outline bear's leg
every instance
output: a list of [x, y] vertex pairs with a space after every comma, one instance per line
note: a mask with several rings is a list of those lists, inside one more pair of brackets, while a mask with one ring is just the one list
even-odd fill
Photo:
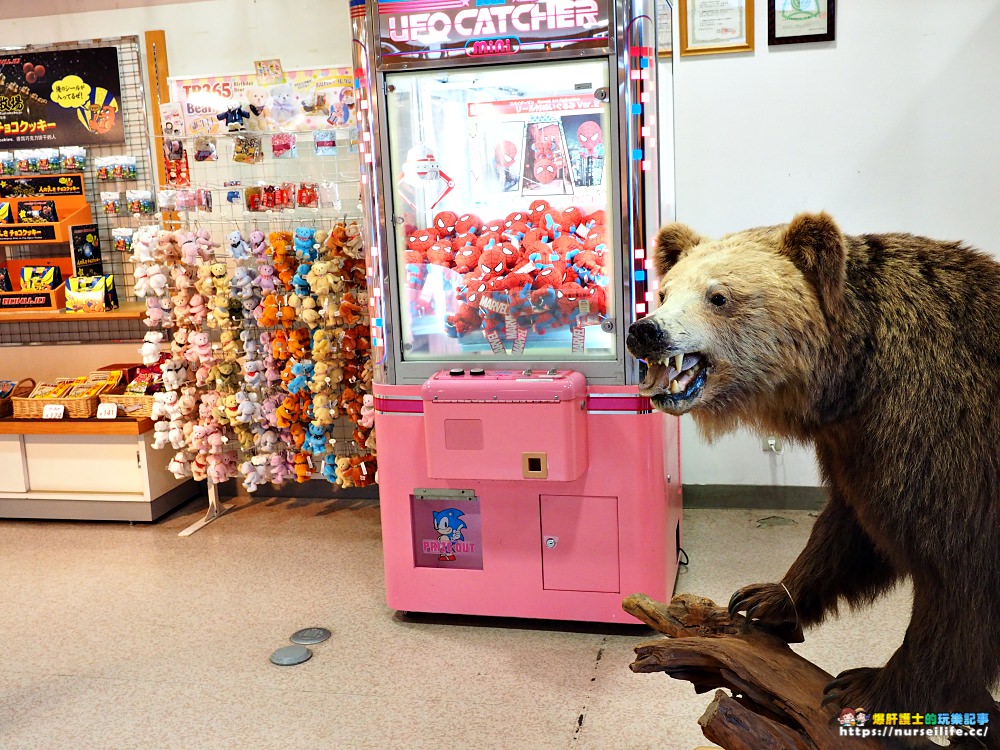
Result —
[[886, 558], [880, 553], [858, 523], [855, 513], [836, 491], [831, 490], [829, 502], [816, 520], [807, 544], [780, 583], [753, 584], [739, 589], [733, 596], [729, 605], [730, 612], [746, 611], [748, 619], [785, 631], [822, 622], [827, 613], [836, 611], [839, 598], [843, 597], [853, 605], [868, 603], [892, 587], [899, 576]]
[[980, 740], [985, 748], [1000, 750], [1000, 712], [987, 687], [992, 679], [989, 656], [982, 651], [993, 647], [984, 631], [996, 626], [981, 621], [990, 611], [990, 606], [980, 607], [969, 597], [944, 590], [946, 586], [926, 580], [914, 580], [913, 614], [903, 642], [883, 668], [864, 668], [847, 670], [826, 686], [824, 704], [832, 702], [842, 707], [865, 707], [868, 713], [933, 711], [989, 714], [988, 725], [993, 730]]

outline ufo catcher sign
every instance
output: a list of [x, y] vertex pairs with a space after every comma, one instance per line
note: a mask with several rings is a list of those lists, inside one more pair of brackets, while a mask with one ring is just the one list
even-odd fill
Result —
[[38, 148], [59, 146], [125, 143], [125, 135], [122, 115], [118, 52], [114, 47], [48, 51], [23, 50], [0, 53], [0, 147]]
[[598, 49], [610, 47], [609, 32], [610, 9], [607, 0], [429, 0], [380, 0], [378, 7], [382, 62], [391, 66], [394, 61], [408, 59], [434, 59], [465, 56], [475, 57], [506, 56], [556, 49]]

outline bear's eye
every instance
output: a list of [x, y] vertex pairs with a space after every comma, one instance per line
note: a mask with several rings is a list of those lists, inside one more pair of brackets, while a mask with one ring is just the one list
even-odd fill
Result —
[[719, 292], [712, 294], [709, 300], [714, 306], [721, 307], [725, 305], [728, 301], [725, 295]]

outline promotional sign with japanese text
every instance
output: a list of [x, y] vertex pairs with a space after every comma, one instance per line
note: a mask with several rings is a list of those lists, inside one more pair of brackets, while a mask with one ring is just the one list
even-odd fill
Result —
[[118, 51], [114, 46], [53, 51], [0, 51], [0, 148], [36, 148], [62, 146], [125, 143], [125, 136], [121, 102]]
[[242, 107], [248, 119], [252, 113], [258, 126], [250, 129], [266, 131], [313, 131], [356, 126], [353, 77], [348, 67], [333, 67], [317, 69], [285, 70], [283, 83], [261, 86], [255, 73], [181, 78], [172, 78], [172, 104], [178, 105], [183, 122], [174, 124], [164, 132], [178, 132], [180, 125], [188, 136], [212, 135], [226, 132], [226, 112], [234, 107]]

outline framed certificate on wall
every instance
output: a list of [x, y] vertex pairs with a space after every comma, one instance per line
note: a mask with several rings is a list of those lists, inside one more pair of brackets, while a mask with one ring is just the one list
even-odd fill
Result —
[[678, 11], [680, 30], [680, 55], [695, 55], [740, 52], [752, 52], [754, 46], [753, 0], [678, 0]]
[[835, 41], [835, 0], [768, 0], [768, 45], [776, 45], [812, 42]]
[[671, 57], [672, 53], [672, 35], [673, 31], [672, 4], [669, 0], [656, 0], [656, 32], [657, 52], [659, 57]]

